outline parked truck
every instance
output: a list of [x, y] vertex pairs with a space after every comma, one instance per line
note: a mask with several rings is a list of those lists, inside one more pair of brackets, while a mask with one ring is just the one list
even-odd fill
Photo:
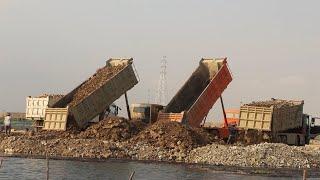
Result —
[[105, 111], [110, 105], [138, 83], [138, 78], [133, 63], [133, 58], [129, 59], [109, 59], [106, 64], [106, 66], [100, 69], [92, 76], [69, 93], [57, 102], [50, 108], [46, 109], [44, 125], [44, 130], [66, 130], [68, 125], [73, 126], [77, 126], [77, 128], [81, 129], [85, 128], [92, 119]]
[[95, 123], [99, 122], [104, 119], [108, 117], [114, 117], [118, 115], [119, 111], [120, 110], [122, 109], [115, 104], [113, 102], [107, 109], [91, 120], [90, 119], [89, 123]]
[[203, 128], [211, 134], [227, 142], [229, 135], [229, 127], [232, 126], [237, 126], [239, 123], [239, 116], [240, 112], [239, 109], [227, 109], [225, 110], [226, 118], [219, 122], [212, 121], [210, 122], [205, 122], [202, 126]]
[[313, 117], [311, 118], [310, 131], [310, 138], [313, 139], [318, 136], [320, 136], [320, 117]]
[[43, 128], [43, 123], [45, 116], [45, 112], [48, 107], [50, 107], [64, 96], [62, 95], [54, 94], [48, 95], [50, 94], [45, 94], [38, 96], [34, 97], [28, 96], [26, 99], [26, 111], [25, 118], [29, 120], [33, 120], [33, 125], [36, 130]]
[[46, 109], [54, 104], [64, 96], [62, 95], [49, 95], [46, 94], [42, 95], [34, 97], [28, 96], [26, 99], [26, 118], [31, 120], [40, 119], [44, 119], [45, 115], [45, 111]]
[[223, 58], [207, 59], [203, 58], [200, 62], [198, 67], [177, 93], [171, 100], [165, 108], [164, 112], [160, 112], [158, 116], [158, 120], [166, 120], [177, 121], [190, 126], [195, 127], [200, 127], [201, 123], [206, 117], [210, 110], [216, 102], [221, 96], [223, 92], [227, 87], [232, 80], [232, 76], [229, 70], [227, 62], [227, 58]]
[[[308, 143], [310, 139], [310, 116], [303, 113], [304, 101], [297, 101], [287, 100], [273, 99], [269, 101], [254, 102], [250, 104], [240, 106], [240, 112], [239, 123], [238, 127], [240, 131], [243, 130], [249, 136], [256, 136], [259, 134], [263, 135], [267, 139], [272, 142], [284, 143], [291, 145], [303, 145]], [[255, 130], [255, 133], [247, 133], [253, 130]]]
[[137, 103], [135, 104], [131, 104], [130, 109], [132, 119], [138, 119], [146, 123], [152, 123], [156, 121], [158, 116], [159, 112], [164, 109], [164, 105], [145, 103]]

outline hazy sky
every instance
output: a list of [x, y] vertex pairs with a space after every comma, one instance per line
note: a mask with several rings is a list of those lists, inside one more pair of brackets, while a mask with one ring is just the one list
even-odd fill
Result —
[[[319, 81], [320, 55], [320, 10], [320, 1], [314, 0], [303, 1], [283, 0], [239, 0], [235, 1], [215, 0], [163, 0], [159, 1], [149, 0], [111, 0], [107, 1], [67, 0], [0, 0], [0, 76], [1, 80], [0, 93], [0, 110], [15, 111], [25, 111], [25, 96], [33, 96], [43, 93], [67, 93], [93, 73], [96, 69], [105, 64], [105, 60], [111, 57], [133, 57], [141, 80], [129, 93], [130, 102], [148, 102], [148, 89], [150, 89], [153, 101], [159, 76], [161, 58], [165, 55], [168, 61], [168, 100], [172, 97], [197, 66], [201, 57], [228, 57], [230, 66], [234, 79], [224, 94], [225, 103], [227, 108], [238, 108], [240, 103], [272, 98], [305, 99], [305, 112], [320, 116], [320, 85]], [[118, 103], [123, 105], [123, 97]]]

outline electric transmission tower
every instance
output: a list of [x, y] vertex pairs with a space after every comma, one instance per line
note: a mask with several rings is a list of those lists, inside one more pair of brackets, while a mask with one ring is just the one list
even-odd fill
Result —
[[161, 59], [160, 73], [160, 77], [159, 79], [157, 92], [156, 101], [157, 104], [165, 105], [166, 104], [167, 86], [167, 76], [166, 78], [167, 72], [167, 63], [166, 56], [163, 56], [162, 61]]

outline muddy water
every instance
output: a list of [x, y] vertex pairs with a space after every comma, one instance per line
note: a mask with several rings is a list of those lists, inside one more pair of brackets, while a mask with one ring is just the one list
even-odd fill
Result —
[[[68, 160], [50, 160], [49, 163], [50, 170], [49, 171], [49, 179], [98, 179], [108, 179], [127, 180], [132, 172], [135, 171], [134, 179], [187, 179], [235, 179], [250, 179], [254, 180], [259, 179], [263, 180], [274, 179], [301, 179], [298, 174], [290, 173], [286, 175], [288, 177], [275, 177], [256, 175], [250, 175], [237, 172], [228, 172], [219, 170], [215, 170], [211, 168], [192, 165], [185, 165], [161, 163], [130, 162], [119, 161], [97, 162], [72, 161]], [[42, 159], [36, 159], [14, 158], [4, 157], [2, 167], [0, 170], [0, 179], [46, 179], [46, 160]]]

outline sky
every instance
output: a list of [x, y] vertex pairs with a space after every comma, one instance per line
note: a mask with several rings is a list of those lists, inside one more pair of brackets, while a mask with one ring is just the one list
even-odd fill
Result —
[[[239, 108], [240, 103], [276, 98], [305, 100], [305, 113], [320, 117], [320, 85], [319, 81], [320, 53], [320, 10], [320, 1], [314, 0], [305, 1], [285, 0], [228, 0], [163, 0], [159, 1], [149, 0], [112, 0], [106, 1], [64, 0], [0, 0], [0, 111], [25, 111], [25, 97], [47, 93], [66, 94], [90, 76], [111, 57], [133, 57], [135, 65], [140, 77], [140, 83], [128, 92], [130, 102], [154, 102], [160, 71], [160, 61], [163, 56], [167, 57], [168, 65], [167, 69], [168, 101], [175, 94], [196, 68], [201, 57], [227, 57], [234, 79], [223, 94], [226, 108]], [[116, 102], [124, 109], [124, 96]], [[221, 114], [218, 102], [213, 111]]]

